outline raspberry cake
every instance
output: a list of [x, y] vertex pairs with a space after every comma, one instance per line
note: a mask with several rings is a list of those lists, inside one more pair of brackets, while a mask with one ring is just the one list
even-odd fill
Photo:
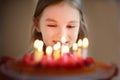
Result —
[[[29, 63], [27, 64], [23, 56], [23, 59], [18, 59], [20, 60], [9, 58], [7, 56], [7, 61], [6, 59], [5, 61], [6, 57], [5, 57], [0, 61], [5, 63], [1, 63], [0, 69], [1, 73], [1, 76], [0, 76], [2, 80], [110, 80], [116, 75], [117, 71], [117, 70], [116, 66], [108, 64], [106, 64], [96, 61], [91, 58], [90, 57], [85, 60], [81, 60], [80, 58], [79, 62], [71, 63], [67, 64], [66, 62], [67, 65], [59, 63], [60, 64], [56, 64], [56, 62], [52, 63], [54, 64], [54, 66], [48, 65], [47, 64], [43, 65], [41, 62], [33, 65], [34, 64]], [[70, 66], [67, 66], [68, 65]]]
[[[105, 64], [101, 62], [99, 62], [90, 57], [87, 56], [87, 51], [88, 41], [86, 38], [85, 41], [83, 40], [83, 47], [79, 46], [76, 46], [79, 44], [74, 44], [72, 48], [73, 48], [71, 52], [69, 52], [69, 50], [68, 46], [64, 45], [64, 43], [60, 44], [59, 42], [54, 45], [53, 47], [49, 46], [46, 48], [46, 52], [44, 51], [43, 50], [43, 42], [38, 40], [35, 41], [34, 46], [35, 49], [33, 54], [24, 54], [23, 58], [19, 59], [15, 59], [8, 56], [9, 57], [1, 57], [0, 60], [0, 76], [2, 80], [111, 80], [115, 75], [116, 77], [117, 71], [118, 71], [116, 66], [109, 64]], [[85, 42], [85, 46], [84, 43]], [[87, 46], [86, 44], [87, 42]]]

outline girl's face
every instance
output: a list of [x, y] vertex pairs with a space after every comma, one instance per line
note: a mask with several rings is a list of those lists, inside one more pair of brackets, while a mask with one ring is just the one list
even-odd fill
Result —
[[77, 39], [78, 35], [78, 33], [80, 25], [80, 15], [78, 10], [70, 5], [66, 3], [62, 4], [59, 4], [50, 6], [46, 8], [45, 9], [43, 12], [38, 25], [39, 25], [39, 30], [42, 34], [42, 37], [44, 42], [46, 46], [53, 46], [55, 43], [60, 42], [61, 42], [62, 37], [65, 37], [66, 40], [65, 45], [70, 46], [68, 47], [72, 47], [73, 43], [75, 43]]

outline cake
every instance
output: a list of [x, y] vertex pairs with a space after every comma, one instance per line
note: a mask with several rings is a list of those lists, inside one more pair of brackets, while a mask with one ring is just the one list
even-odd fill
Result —
[[94, 62], [91, 62], [91, 59], [93, 58], [88, 58], [87, 61], [91, 63], [87, 64], [89, 63], [85, 63], [83, 66], [79, 65], [69, 66], [71, 65], [67, 66], [56, 66], [48, 67], [50, 66], [44, 67], [41, 66], [43, 65], [38, 65], [37, 63], [36, 67], [34, 64], [34, 66], [30, 64], [26, 64], [23, 59], [16, 59], [3, 57], [1, 61], [0, 70], [0, 78], [3, 80], [110, 80], [114, 77], [116, 76], [117, 71], [117, 67], [114, 65], [107, 64], [100, 62], [94, 60]]
[[[0, 78], [3, 80], [110, 80], [114, 77], [115, 77], [118, 72], [117, 68], [115, 65], [107, 64], [94, 60], [92, 57], [87, 56], [87, 49], [86, 47], [81, 49], [81, 47], [77, 48], [77, 46], [75, 43], [71, 52], [70, 52], [68, 47], [63, 44], [58, 44], [58, 43], [53, 46], [53, 51], [52, 48], [50, 46], [46, 48], [46, 52], [42, 50], [43, 45], [43, 43], [38, 41], [37, 45], [36, 42], [34, 46], [35, 50], [34, 53], [30, 54], [31, 53], [26, 53], [22, 58], [18, 59], [12, 57], [6, 56], [0, 58]], [[41, 43], [42, 45], [38, 45], [38, 43]]]

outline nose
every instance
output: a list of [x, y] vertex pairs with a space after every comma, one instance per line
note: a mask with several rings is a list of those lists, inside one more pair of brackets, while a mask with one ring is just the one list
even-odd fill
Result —
[[62, 39], [62, 37], [65, 37], [66, 39], [67, 32], [66, 28], [59, 28], [58, 33], [58, 35], [56, 35], [60, 38], [58, 39]]

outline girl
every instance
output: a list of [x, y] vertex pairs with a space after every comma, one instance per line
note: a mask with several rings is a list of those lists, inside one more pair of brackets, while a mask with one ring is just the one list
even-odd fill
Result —
[[70, 49], [74, 43], [78, 41], [81, 37], [81, 39], [87, 36], [86, 24], [84, 18], [83, 13], [81, 7], [81, 0], [39, 0], [37, 5], [36, 8], [34, 15], [33, 23], [33, 29], [32, 27], [33, 34], [32, 38], [33, 42], [37, 39], [43, 40], [44, 44], [45, 43], [44, 47], [47, 46], [53, 46], [55, 43], [60, 42], [61, 42], [61, 38], [64, 36], [66, 40], [65, 45], [69, 46]]

